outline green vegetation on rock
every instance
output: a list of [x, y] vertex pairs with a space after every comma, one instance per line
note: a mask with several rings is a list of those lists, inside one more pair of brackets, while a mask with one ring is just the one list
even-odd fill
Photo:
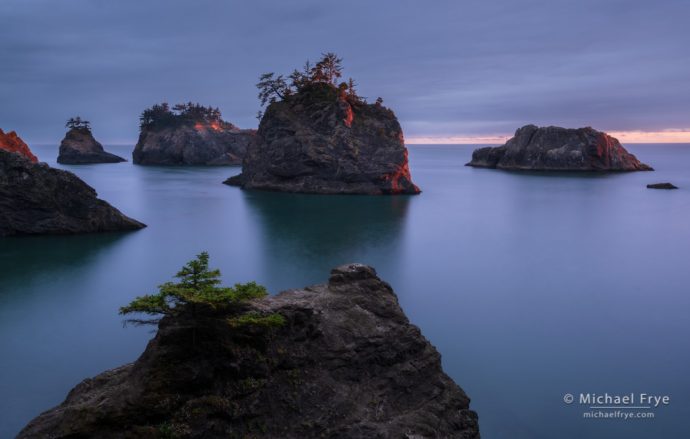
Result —
[[129, 305], [120, 308], [120, 315], [139, 314], [145, 314], [153, 317], [148, 319], [130, 318], [125, 322], [137, 324], [157, 324], [162, 316], [175, 316], [185, 313], [197, 314], [204, 311], [226, 313], [231, 316], [228, 320], [231, 326], [238, 326], [257, 325], [271, 327], [281, 326], [284, 322], [284, 318], [278, 314], [263, 315], [257, 312], [243, 313], [243, 304], [251, 300], [264, 297], [268, 294], [266, 288], [254, 282], [236, 284], [232, 287], [221, 287], [221, 274], [219, 269], [209, 269], [209, 256], [207, 252], [201, 252], [195, 259], [188, 262], [175, 276], [180, 282], [167, 282], [159, 286], [159, 291], [155, 294], [136, 297]]

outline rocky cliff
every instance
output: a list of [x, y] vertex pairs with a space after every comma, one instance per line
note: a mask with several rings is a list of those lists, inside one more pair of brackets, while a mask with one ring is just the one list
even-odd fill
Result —
[[39, 162], [37, 158], [31, 151], [27, 144], [13, 131], [6, 133], [0, 128], [0, 150], [3, 150], [19, 154], [25, 157], [34, 163]]
[[70, 172], [51, 168], [43, 163], [37, 163], [19, 154], [0, 149], [0, 236], [30, 234], [67, 234], [139, 229], [146, 226], [141, 223], [125, 216], [105, 201], [98, 199], [96, 191]]
[[90, 129], [80, 128], [72, 128], [66, 134], [60, 145], [57, 162], [63, 164], [78, 164], [101, 163], [115, 163], [127, 161], [125, 159], [116, 155], [106, 152], [101, 144], [94, 138]]
[[280, 101], [270, 104], [261, 120], [256, 139], [250, 146], [243, 162], [242, 173], [227, 180], [226, 184], [237, 185], [247, 189], [258, 189], [293, 192], [336, 194], [416, 194], [420, 192], [418, 187], [412, 183], [402, 130], [393, 112], [382, 105], [351, 101], [333, 85], [328, 83], [313, 83]]
[[641, 162], [633, 155], [626, 151], [616, 138], [590, 128], [569, 129], [558, 127], [537, 127], [533, 125], [527, 125], [517, 130], [514, 136], [503, 145], [498, 147], [487, 147], [476, 149], [468, 166], [516, 170], [561, 171], [645, 171], [654, 170], [649, 166]]
[[258, 313], [280, 313], [287, 323], [277, 328], [245, 326], [232, 328], [224, 315], [200, 315], [162, 319], [156, 335], [136, 362], [103, 373], [76, 386], [63, 403], [36, 418], [19, 434], [19, 438], [56, 437], [141, 438], [220, 438], [239, 437], [266, 438], [479, 438], [477, 414], [469, 409], [469, 398], [441, 369], [440, 355], [403, 313], [390, 286], [379, 279], [371, 267], [355, 264], [334, 269], [327, 284], [289, 291], [252, 303], [249, 308]]
[[172, 126], [158, 126], [141, 128], [139, 139], [133, 152], [133, 163], [143, 165], [237, 165], [241, 164], [249, 143], [255, 135], [255, 130], [242, 130], [230, 123], [222, 121], [215, 121], [210, 123], [204, 122], [177, 124]]

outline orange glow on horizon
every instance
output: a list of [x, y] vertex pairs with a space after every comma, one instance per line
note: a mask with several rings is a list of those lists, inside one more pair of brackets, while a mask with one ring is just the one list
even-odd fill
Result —
[[[618, 139], [622, 144], [631, 143], [690, 143], [690, 128], [686, 129], [672, 129], [660, 131], [605, 131], [610, 135]], [[411, 137], [406, 140], [406, 144], [504, 144], [512, 135], [462, 136], [456, 136], [434, 137], [427, 136]]]

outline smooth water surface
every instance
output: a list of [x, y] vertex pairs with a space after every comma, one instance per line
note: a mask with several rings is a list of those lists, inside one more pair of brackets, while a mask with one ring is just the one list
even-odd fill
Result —
[[[116, 310], [135, 296], [152, 292], [198, 252], [206, 249], [228, 283], [256, 280], [274, 292], [326, 281], [331, 267], [353, 261], [369, 263], [393, 286], [407, 315], [442, 353], [445, 371], [471, 396], [484, 438], [690, 438], [690, 351], [687, 340], [690, 333], [690, 145], [633, 145], [628, 148], [657, 172], [603, 175], [522, 174], [464, 167], [471, 154], [471, 146], [411, 146], [410, 157], [413, 179], [423, 189], [422, 195], [393, 197], [323, 196], [249, 192], [220, 184], [240, 168], [178, 168], [134, 166], [130, 163], [74, 166], [55, 165], [57, 146], [33, 147], [41, 160], [74, 172], [97, 189], [102, 198], [150, 227], [134, 233], [54, 237], [0, 238], [0, 438], [12, 437], [31, 418], [62, 401], [71, 388], [85, 378], [136, 359], [152, 335], [149, 328], [123, 327]], [[655, 419], [615, 420], [582, 419], [585, 407], [563, 404], [564, 393], [654, 393], [671, 395], [670, 405], [654, 410]], [[675, 191], [647, 190], [646, 183], [670, 181], [682, 188]], [[111, 147], [112, 152], [128, 157], [130, 147]]]

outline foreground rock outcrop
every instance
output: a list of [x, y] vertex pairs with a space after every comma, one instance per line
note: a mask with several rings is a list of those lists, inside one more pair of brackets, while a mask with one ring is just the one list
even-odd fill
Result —
[[314, 83], [305, 86], [295, 93], [269, 105], [261, 120], [255, 141], [250, 145], [243, 163], [242, 174], [227, 179], [225, 183], [245, 188], [292, 192], [335, 194], [417, 194], [421, 190], [412, 182], [408, 164], [408, 158], [401, 128], [393, 111], [379, 104], [370, 104], [350, 99], [334, 85], [327, 83]]
[[632, 154], [626, 151], [617, 139], [589, 127], [576, 129], [569, 129], [558, 127], [538, 127], [534, 125], [527, 125], [517, 130], [513, 138], [509, 139], [506, 144], [498, 147], [487, 147], [476, 149], [468, 166], [514, 170], [561, 171], [652, 171], [651, 167], [641, 162]]
[[33, 154], [27, 144], [13, 131], [6, 133], [0, 128], [0, 150], [17, 153], [23, 156], [32, 162], [37, 164], [38, 160], [37, 157]]
[[114, 154], [105, 151], [103, 147], [94, 137], [90, 129], [80, 128], [72, 128], [66, 134], [60, 145], [57, 162], [63, 164], [80, 164], [103, 163], [115, 163], [127, 161], [125, 159]]
[[31, 234], [68, 234], [140, 229], [145, 225], [122, 214], [108, 203], [98, 198], [96, 191], [72, 173], [52, 168], [43, 163], [37, 163], [19, 154], [0, 149], [0, 236]]
[[287, 321], [281, 328], [231, 327], [224, 315], [211, 315], [165, 318], [160, 322], [158, 333], [136, 362], [103, 373], [76, 386], [63, 403], [37, 417], [19, 434], [19, 438], [56, 437], [143, 438], [218, 438], [241, 437], [264, 438], [479, 438], [477, 415], [469, 409], [469, 397], [442, 371], [438, 352], [405, 317], [390, 286], [378, 278], [371, 267], [355, 264], [333, 269], [328, 284], [284, 292], [248, 305], [257, 313], [280, 313]]
[[255, 135], [255, 130], [240, 129], [231, 123], [222, 120], [218, 111], [209, 115], [210, 108], [190, 104], [184, 107], [179, 114], [170, 111], [167, 107], [155, 106], [149, 110], [153, 115], [151, 119], [142, 123], [139, 139], [133, 152], [133, 163], [141, 165], [209, 165], [240, 165], [249, 144]]

